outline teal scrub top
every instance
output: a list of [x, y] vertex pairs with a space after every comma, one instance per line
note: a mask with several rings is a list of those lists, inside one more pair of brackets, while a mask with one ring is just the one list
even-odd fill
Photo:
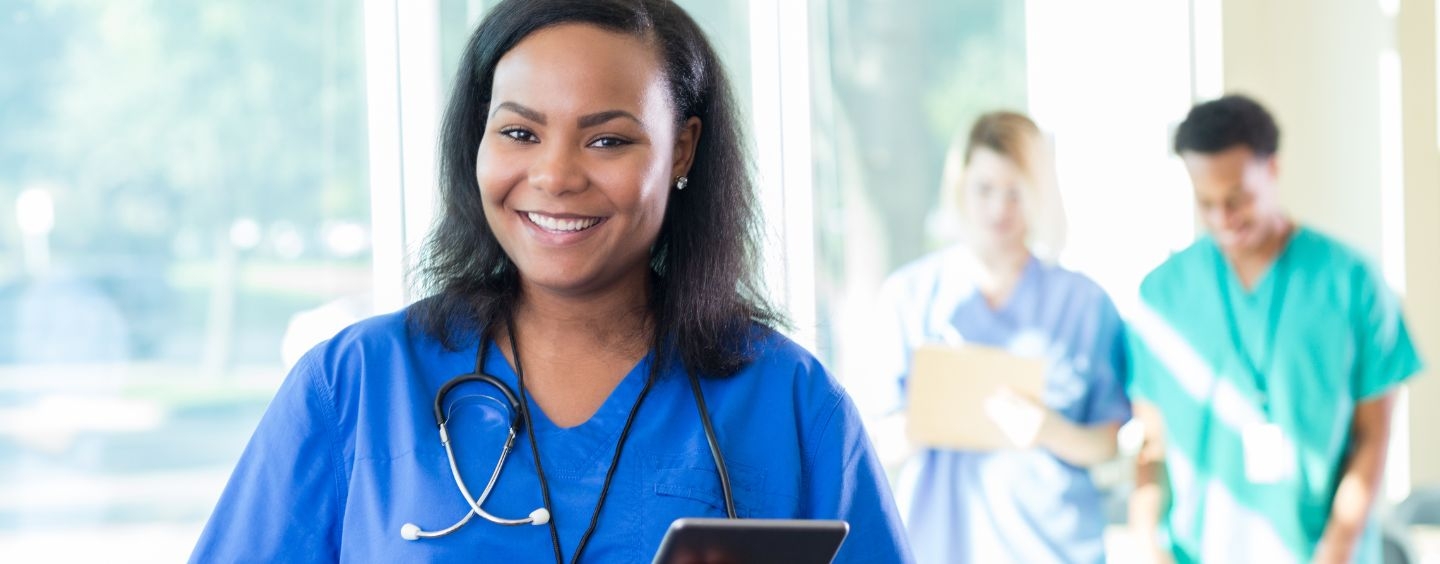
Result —
[[[1351, 419], [1358, 404], [1386, 394], [1421, 368], [1396, 299], [1377, 272], [1356, 251], [1312, 229], [1298, 227], [1270, 270], [1250, 289], [1245, 289], [1213, 240], [1207, 236], [1165, 262], [1144, 279], [1141, 289], [1142, 306], [1131, 321], [1131, 396], [1158, 408], [1164, 420], [1170, 503], [1162, 523], [1178, 562], [1265, 561], [1308, 561], [1324, 530], [1349, 444]], [[1254, 479], [1246, 473], [1244, 435], [1258, 426], [1277, 431], [1264, 457], [1283, 470], [1276, 478]], [[1372, 522], [1361, 541], [1356, 562], [1380, 562], [1378, 535]]]

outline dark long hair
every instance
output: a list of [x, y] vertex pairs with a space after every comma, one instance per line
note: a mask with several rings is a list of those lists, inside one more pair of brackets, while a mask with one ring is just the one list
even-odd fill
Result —
[[772, 326], [783, 322], [780, 313], [764, 299], [755, 270], [760, 258], [757, 205], [734, 98], [719, 59], [700, 27], [681, 9], [669, 0], [507, 0], [496, 6], [478, 27], [466, 46], [442, 126], [439, 176], [442, 211], [421, 259], [422, 288], [431, 296], [409, 308], [410, 320], [454, 350], [505, 320], [514, 311], [520, 292], [520, 275], [487, 224], [475, 171], [478, 147], [485, 131], [494, 72], [499, 59], [529, 34], [562, 23], [581, 23], [643, 38], [660, 50], [677, 127], [690, 117], [698, 117], [702, 126], [686, 189], [672, 193], [660, 232], [651, 252], [652, 281], [649, 308], [654, 318], [655, 342], [661, 354], [678, 353], [688, 369], [710, 376], [731, 375], [751, 360], [755, 324]]

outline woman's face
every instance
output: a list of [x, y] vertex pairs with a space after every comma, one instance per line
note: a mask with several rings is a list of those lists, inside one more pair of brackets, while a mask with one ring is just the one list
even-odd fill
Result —
[[476, 172], [488, 223], [505, 252], [515, 262], [526, 285], [573, 296], [596, 292], [633, 279], [648, 269], [649, 251], [661, 227], [674, 178], [686, 174], [701, 127], [694, 117], [677, 129], [665, 79], [656, 50], [645, 40], [587, 25], [567, 24], [543, 29], [526, 37], [500, 59], [494, 73], [487, 128], [478, 149]]
[[974, 150], [964, 176], [964, 201], [963, 212], [965, 223], [974, 243], [981, 248], [998, 248], [1024, 245], [1028, 232], [1028, 226], [1024, 212], [1027, 179], [1012, 160], [988, 148], [981, 147]]

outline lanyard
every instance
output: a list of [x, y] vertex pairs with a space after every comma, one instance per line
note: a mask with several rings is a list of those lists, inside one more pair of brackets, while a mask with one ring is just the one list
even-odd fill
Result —
[[[530, 443], [545, 508], [550, 511], [551, 517], [548, 523], [556, 564], [564, 562], [547, 480], [541, 462], [538, 443], [536, 442], [528, 404], [527, 390], [515, 332], [513, 318], [506, 323], [514, 362], [520, 396], [518, 400]], [[598, 524], [598, 519], [605, 502], [625, 444], [637, 414], [658, 374], [660, 360], [657, 353], [651, 364], [650, 374], [629, 413], [619, 437], [587, 528], [580, 539], [570, 560], [571, 564], [576, 564]], [[482, 351], [485, 345], [481, 342]]]
[[[1264, 325], [1264, 343], [1266, 351], [1264, 371], [1243, 340], [1230, 290], [1230, 268], [1222, 252], [1217, 248], [1215, 253], [1217, 282], [1230, 340], [1235, 353], [1239, 357], [1259, 396], [1260, 407], [1267, 421], [1271, 420], [1267, 376], [1274, 368], [1276, 355], [1274, 349], [1275, 336], [1289, 279], [1289, 270], [1285, 261], [1289, 243], [1287, 242], [1270, 266], [1269, 276], [1274, 279], [1270, 289], [1271, 294]], [[1236, 272], [1236, 282], [1240, 283]]]

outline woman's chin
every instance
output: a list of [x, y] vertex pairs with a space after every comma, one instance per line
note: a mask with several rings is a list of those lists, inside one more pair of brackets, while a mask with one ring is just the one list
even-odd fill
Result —
[[976, 242], [976, 248], [999, 250], [1021, 248], [1026, 247], [1025, 238], [1023, 234], [1019, 234], [1008, 231], [997, 231], [992, 230], [981, 233]]
[[535, 268], [523, 270], [520, 274], [526, 286], [556, 294], [568, 295], [584, 293], [587, 288], [593, 285], [593, 276], [585, 275], [573, 269], [567, 269], [559, 266], [551, 268]]

